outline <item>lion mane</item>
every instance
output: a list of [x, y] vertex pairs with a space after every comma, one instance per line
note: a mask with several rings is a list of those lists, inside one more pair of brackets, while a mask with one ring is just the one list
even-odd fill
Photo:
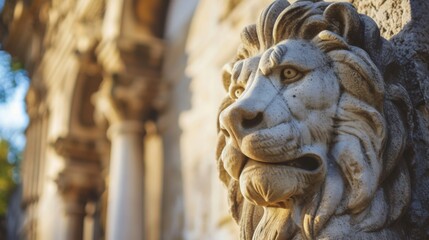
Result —
[[[302, 206], [298, 222], [290, 220], [285, 225], [288, 239], [315, 239], [329, 231], [329, 225], [335, 225], [336, 219], [346, 219], [358, 231], [349, 236], [338, 235], [342, 238], [369, 239], [403, 239], [403, 232], [397, 222], [405, 212], [410, 201], [410, 182], [408, 169], [404, 158], [412, 126], [406, 126], [407, 122], [411, 122], [411, 105], [410, 100], [398, 77], [398, 66], [392, 45], [385, 39], [380, 36], [378, 28], [373, 20], [366, 16], [358, 14], [351, 4], [299, 1], [290, 5], [286, 0], [276, 0], [262, 12], [257, 23], [246, 27], [241, 34], [242, 42], [234, 61], [227, 65], [223, 74], [223, 83], [227, 90], [231, 82], [231, 68], [236, 62], [262, 53], [284, 40], [291, 39], [307, 40], [323, 51], [330, 60], [340, 83], [341, 91], [330, 146], [330, 161], [325, 178], [318, 191]], [[218, 167], [221, 179], [228, 187], [230, 208], [233, 217], [241, 227], [240, 239], [252, 239], [258, 232], [264, 209], [247, 201], [240, 192], [239, 182], [230, 177], [224, 168], [221, 153], [226, 144], [224, 134], [219, 129], [217, 151]], [[220, 108], [220, 113], [235, 101], [227, 96]]]

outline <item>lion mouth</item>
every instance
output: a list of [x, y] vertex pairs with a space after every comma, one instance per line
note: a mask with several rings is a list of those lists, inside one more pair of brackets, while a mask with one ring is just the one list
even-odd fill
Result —
[[272, 165], [276, 165], [285, 166], [289, 167], [296, 168], [308, 171], [314, 171], [318, 169], [319, 169], [322, 164], [322, 162], [320, 158], [315, 155], [304, 155], [304, 156], [291, 160], [290, 160], [283, 162], [278, 162], [274, 163], [270, 162], [266, 162], [267, 164]]
[[305, 194], [308, 190], [314, 189], [325, 174], [325, 164], [322, 156], [312, 153], [306, 153], [293, 159], [276, 162], [265, 162], [249, 159], [246, 163], [239, 178], [240, 184], [240, 190], [244, 197], [255, 204], [254, 205], [287, 208], [285, 201], [299, 195]]

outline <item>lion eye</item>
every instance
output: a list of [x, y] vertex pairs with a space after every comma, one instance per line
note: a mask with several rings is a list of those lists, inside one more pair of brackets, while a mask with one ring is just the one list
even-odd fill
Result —
[[241, 96], [244, 91], [244, 88], [240, 87], [239, 87], [235, 89], [234, 92], [234, 98], [237, 99]]
[[282, 76], [285, 82], [291, 82], [296, 80], [300, 78], [301, 77], [301, 73], [295, 69], [290, 67], [283, 69], [282, 74], [284, 76]]

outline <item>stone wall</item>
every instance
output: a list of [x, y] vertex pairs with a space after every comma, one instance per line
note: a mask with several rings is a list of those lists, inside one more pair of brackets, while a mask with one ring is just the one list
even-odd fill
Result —
[[[232, 58], [240, 41], [239, 33], [244, 25], [254, 22], [260, 10], [271, 1], [227, 1], [217, 2], [206, 0], [200, 2], [193, 18], [186, 46], [187, 64], [185, 74], [190, 80], [186, 90], [180, 94], [187, 97], [189, 104], [188, 108], [180, 114], [178, 120], [182, 134], [180, 138], [184, 197], [185, 227], [184, 239], [238, 239], [238, 228], [229, 214], [226, 195], [226, 189], [219, 180], [215, 158], [217, 109], [225, 93], [221, 81], [221, 70], [224, 64]], [[190, 94], [186, 94], [189, 90]]]

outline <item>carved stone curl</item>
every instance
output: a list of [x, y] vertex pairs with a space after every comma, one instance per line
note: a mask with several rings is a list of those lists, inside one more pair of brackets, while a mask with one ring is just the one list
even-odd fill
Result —
[[248, 26], [242, 31], [242, 44], [234, 61], [225, 67], [223, 83], [229, 94], [220, 108], [218, 127], [219, 135], [217, 155], [220, 177], [229, 189], [230, 210], [241, 228], [241, 239], [405, 239], [404, 230], [400, 223], [410, 201], [410, 186], [409, 171], [405, 163], [404, 154], [409, 137], [411, 104], [407, 93], [394, 73], [397, 68], [392, 44], [381, 37], [374, 21], [366, 16], [358, 14], [351, 4], [299, 1], [291, 5], [286, 0], [277, 0], [262, 12], [257, 24]]

